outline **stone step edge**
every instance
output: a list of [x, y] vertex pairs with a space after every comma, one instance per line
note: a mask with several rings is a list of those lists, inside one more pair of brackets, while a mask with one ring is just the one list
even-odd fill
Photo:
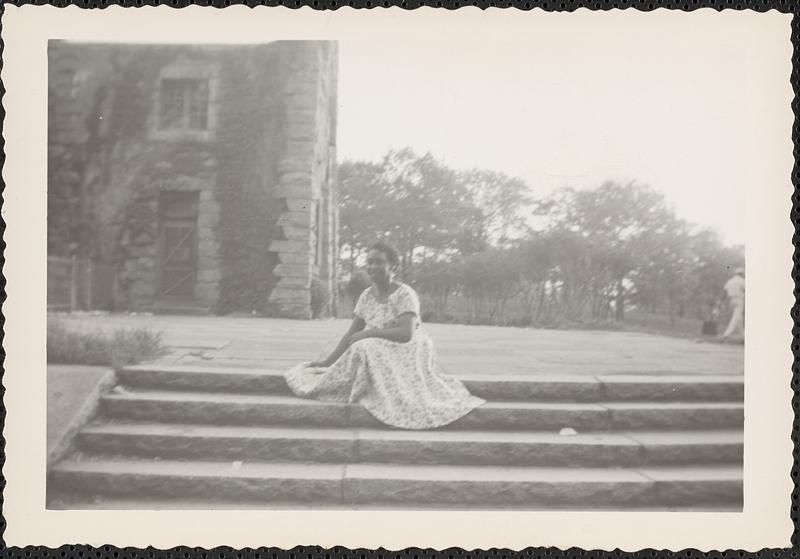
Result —
[[[452, 375], [463, 381], [470, 390], [483, 397], [494, 398], [497, 394], [512, 395], [519, 394], [519, 398], [526, 398], [537, 391], [550, 397], [589, 399], [607, 397], [627, 399], [643, 398], [662, 399], [672, 397], [687, 397], [698, 399], [713, 389], [722, 392], [724, 397], [738, 400], [743, 398], [744, 389], [743, 375], [647, 375], [626, 373], [584, 376], [578, 375], [550, 374], [524, 375], [458, 374]], [[137, 365], [119, 369], [118, 375], [123, 384], [145, 385], [154, 379], [137, 379], [135, 375], [166, 375], [168, 379], [155, 382], [161, 386], [171, 386], [179, 389], [198, 384], [208, 390], [225, 390], [226, 380], [235, 379], [232, 385], [267, 392], [288, 392], [282, 371], [223, 367], [201, 367], [174, 365]], [[180, 379], [187, 376], [205, 377], [203, 382], [197, 384], [197, 379]]]
[[[46, 510], [159, 510], [163, 511], [208, 510], [284, 510], [288, 511], [307, 510], [339, 511], [343, 510], [364, 511], [385, 511], [416, 512], [420, 510], [419, 505], [394, 503], [390, 505], [377, 503], [369, 504], [339, 504], [318, 503], [311, 509], [308, 504], [285, 502], [271, 502], [267, 505], [263, 502], [239, 499], [211, 499], [158, 497], [135, 499], [123, 497], [107, 497], [89, 498], [58, 491], [50, 491], [47, 497]], [[702, 505], [668, 506], [655, 506], [628, 504], [616, 506], [583, 504], [578, 507], [566, 505], [542, 504], [495, 506], [490, 510], [498, 510], [524, 512], [549, 511], [630, 512], [643, 512], [742, 513], [742, 506], [731, 502], [720, 501], [719, 503], [706, 503]], [[475, 507], [453, 505], [441, 506], [427, 505], [425, 511], [462, 511], [475, 510]]]
[[617, 468], [531, 468], [484, 466], [414, 466], [373, 464], [353, 465], [312, 465], [295, 463], [247, 464], [235, 469], [228, 463], [215, 462], [90, 460], [60, 463], [51, 472], [52, 488], [58, 490], [64, 483], [73, 490], [103, 495], [124, 494], [195, 497], [210, 492], [217, 495], [259, 497], [268, 501], [287, 502], [362, 504], [377, 503], [459, 506], [463, 505], [500, 507], [544, 503], [570, 504], [581, 507], [590, 502], [595, 505], [617, 506], [622, 504], [685, 505], [721, 501], [740, 504], [742, 495], [742, 468], [730, 467], [621, 469]]
[[[179, 390], [155, 390], [138, 388], [119, 392], [111, 391], [103, 395], [100, 399], [109, 400], [131, 400], [173, 402], [229, 403], [246, 404], [290, 404], [306, 406], [362, 407], [357, 403], [347, 403], [326, 401], [300, 397], [290, 394], [247, 394], [236, 392], [214, 392]], [[695, 400], [670, 402], [658, 401], [637, 402], [624, 400], [620, 401], [577, 402], [547, 401], [492, 400], [481, 406], [496, 409], [506, 408], [515, 409], [577, 409], [602, 411], [626, 409], [636, 410], [659, 409], [694, 409], [698, 408], [717, 409], [744, 409], [744, 403], [735, 401], [717, 401]]]
[[[539, 380], [545, 383], [555, 382], [578, 383], [598, 383], [602, 380], [612, 382], [620, 380], [649, 383], [674, 382], [699, 383], [704, 384], [727, 383], [744, 384], [744, 375], [736, 374], [723, 375], [715, 374], [696, 374], [674, 373], [653, 375], [621, 372], [592, 375], [573, 375], [558, 373], [534, 373], [523, 375], [468, 373], [458, 374], [450, 374], [459, 378], [486, 381], [498, 380], [503, 381], [524, 381], [535, 382]], [[283, 376], [283, 371], [275, 369], [257, 369], [242, 367], [154, 364], [145, 364], [122, 366], [117, 372], [149, 372], [215, 374], [236, 374], [258, 376]]]
[[[530, 481], [588, 483], [623, 478], [625, 482], [650, 482], [666, 480], [718, 480], [743, 481], [743, 467], [727, 465], [654, 467], [636, 468], [595, 467], [580, 468], [460, 465], [418, 465], [367, 463], [355, 465], [346, 463], [310, 464], [299, 462], [247, 462], [237, 469], [231, 462], [218, 460], [212, 461], [110, 459], [95, 459], [90, 454], [81, 459], [68, 458], [52, 467], [52, 472], [123, 473], [126, 467], [130, 468], [127, 473], [208, 477], [228, 476], [232, 478], [243, 477], [258, 478], [267, 476], [277, 479], [346, 479], [358, 473], [371, 479], [400, 479], [417, 480], [422, 479], [448, 481]], [[200, 472], [191, 472], [191, 466], [198, 468]], [[553, 479], [559, 475], [568, 474], [560, 479]], [[364, 475], [364, 471], [380, 475]], [[494, 473], [500, 473], [503, 477], [495, 477]]]
[[[525, 443], [539, 442], [548, 443], [555, 442], [588, 444], [602, 444], [583, 442], [586, 437], [625, 440], [627, 444], [645, 444], [642, 439], [654, 438], [663, 439], [684, 435], [693, 440], [684, 441], [674, 444], [707, 444], [714, 441], [715, 437], [724, 439], [724, 444], [743, 444], [743, 430], [731, 429], [714, 429], [691, 431], [589, 431], [572, 435], [561, 435], [553, 431], [512, 431], [506, 432], [493, 430], [467, 429], [457, 431], [437, 430], [396, 430], [361, 427], [348, 428], [313, 426], [255, 426], [215, 425], [186, 423], [133, 421], [119, 422], [95, 422], [83, 426], [81, 432], [111, 434], [134, 432], [140, 435], [156, 434], [160, 435], [250, 438], [256, 437], [290, 439], [327, 440], [333, 435], [339, 439], [365, 440], [362, 436], [367, 435], [366, 440], [381, 440], [402, 442], [415, 441], [433, 441], [478, 443], [482, 442]], [[184, 428], [195, 432], [180, 432]], [[653, 444], [671, 444], [667, 443], [648, 443]]]
[[94, 453], [157, 458], [228, 457], [232, 460], [263, 461], [299, 460], [317, 463], [344, 461], [351, 464], [370, 462], [385, 463], [510, 465], [576, 467], [711, 464], [742, 464], [743, 432], [732, 430], [688, 432], [595, 432], [564, 436], [552, 431], [490, 431], [486, 430], [414, 431], [409, 432], [362, 428], [241, 427], [138, 422], [87, 425], [77, 436], [78, 449]]
[[[579, 431], [630, 430], [697, 430], [738, 429], [744, 420], [744, 404], [711, 402], [624, 402], [586, 403], [564, 402], [490, 401], [461, 418], [442, 427], [443, 430], [550, 430], [571, 427]], [[162, 422], [255, 425], [318, 425], [348, 427], [386, 427], [360, 404], [332, 403], [281, 395], [263, 394], [252, 395], [220, 393], [160, 391], [136, 391], [106, 394], [100, 398], [100, 417], [145, 420], [152, 417]]]

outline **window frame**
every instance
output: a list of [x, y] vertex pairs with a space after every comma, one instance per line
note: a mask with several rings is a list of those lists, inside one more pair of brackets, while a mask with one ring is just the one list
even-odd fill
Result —
[[[208, 114], [209, 110], [208, 87], [208, 80], [193, 78], [161, 78], [161, 93], [159, 101], [158, 126], [160, 130], [203, 131], [208, 130]], [[164, 118], [167, 111], [167, 104], [173, 101], [173, 99], [180, 99], [180, 113], [177, 117], [177, 122]], [[200, 109], [198, 114], [202, 113], [202, 126], [192, 126], [193, 109]], [[199, 107], [192, 107], [198, 100], [203, 104]]]
[[[154, 89], [149, 129], [151, 138], [166, 141], [210, 141], [214, 139], [217, 123], [218, 88], [218, 67], [213, 64], [203, 64], [195, 62], [179, 61], [162, 68], [157, 78], [157, 83]], [[205, 104], [206, 111], [205, 118], [205, 128], [190, 128], [191, 111], [188, 101], [190, 97], [186, 89], [182, 94], [184, 98], [180, 126], [166, 126], [162, 123], [165, 99], [165, 83], [170, 81], [192, 81], [205, 82], [206, 95]]]

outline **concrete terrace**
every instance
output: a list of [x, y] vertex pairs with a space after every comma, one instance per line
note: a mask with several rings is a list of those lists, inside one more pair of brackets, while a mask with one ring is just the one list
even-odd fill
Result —
[[[742, 510], [743, 346], [730, 346], [626, 332], [564, 331], [428, 324], [445, 368], [488, 402], [452, 424], [431, 431], [401, 431], [382, 425], [361, 406], [300, 399], [290, 393], [281, 372], [300, 361], [315, 358], [344, 332], [348, 323], [342, 320], [304, 321], [253, 318], [126, 315], [63, 315], [68, 327], [92, 329], [147, 327], [162, 331], [169, 353], [155, 362], [118, 370], [118, 387], [100, 397], [98, 414], [76, 434], [76, 451], [52, 467], [48, 480], [48, 508], [260, 508], [431, 509]], [[573, 435], [564, 436], [563, 427], [573, 428]]]
[[[516, 375], [607, 375], [611, 374], [664, 375], [743, 375], [743, 346], [706, 343], [641, 333], [601, 331], [553, 330], [442, 324], [425, 324], [435, 342], [442, 364], [451, 374]], [[105, 315], [52, 315], [73, 328], [109, 330], [122, 327], [146, 327], [163, 333], [163, 343], [169, 347], [169, 354], [159, 360], [162, 364], [257, 368], [283, 370], [301, 361], [314, 359], [335, 344], [348, 327], [348, 320], [301, 321], [284, 319], [240, 317], [213, 317], [117, 314]]]

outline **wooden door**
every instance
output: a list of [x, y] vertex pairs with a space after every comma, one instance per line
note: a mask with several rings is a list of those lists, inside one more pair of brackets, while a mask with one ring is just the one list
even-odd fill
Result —
[[159, 203], [159, 293], [160, 298], [193, 299], [197, 276], [197, 225], [199, 192], [161, 192]]

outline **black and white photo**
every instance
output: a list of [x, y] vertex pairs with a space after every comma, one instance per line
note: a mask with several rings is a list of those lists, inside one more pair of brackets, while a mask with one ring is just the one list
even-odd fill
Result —
[[[746, 521], [763, 492], [752, 449], [791, 447], [786, 426], [765, 410], [791, 411], [777, 395], [763, 409], [765, 393], [789, 377], [778, 337], [765, 328], [790, 327], [789, 310], [764, 298], [792, 293], [765, 289], [792, 224], [774, 209], [789, 202], [769, 140], [780, 146], [782, 98], [766, 32], [780, 20], [708, 14], [561, 14], [453, 13], [452, 32], [443, 32], [441, 12], [405, 13], [385, 11], [366, 29], [367, 14], [299, 15], [259, 28], [224, 9], [206, 36], [166, 26], [175, 11], [143, 11], [155, 32], [95, 33], [99, 13], [86, 20], [88, 32], [47, 34], [41, 45], [40, 134], [40, 206], [42, 338], [38, 370], [42, 463], [36, 471], [44, 514], [162, 514], [178, 520], [204, 514], [267, 514], [285, 523], [304, 514], [428, 514], [470, 523], [482, 513], [507, 514], [509, 528], [533, 514], [560, 524], [565, 514], [621, 514], [643, 524], [651, 514], [681, 525]], [[300, 521], [310, 534], [334, 528]], [[208, 22], [204, 9], [182, 16]], [[662, 537], [642, 530], [653, 548]], [[462, 537], [481, 538], [472, 527]]]

